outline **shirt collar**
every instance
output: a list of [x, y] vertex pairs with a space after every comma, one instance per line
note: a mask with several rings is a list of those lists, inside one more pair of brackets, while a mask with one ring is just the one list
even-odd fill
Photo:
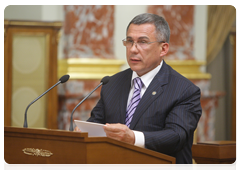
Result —
[[[157, 67], [145, 74], [140, 77], [146, 89], [148, 87], [152, 80], [156, 75], [158, 73], [162, 66], [163, 61], [161, 61], [161, 62]], [[133, 71], [132, 76], [131, 87], [133, 84], [133, 79], [137, 77], [139, 77], [135, 71]]]

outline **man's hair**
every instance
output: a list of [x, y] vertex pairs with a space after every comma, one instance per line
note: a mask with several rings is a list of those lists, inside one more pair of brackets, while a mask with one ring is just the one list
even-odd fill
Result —
[[169, 43], [170, 37], [170, 29], [168, 24], [166, 20], [162, 17], [155, 14], [148, 13], [144, 13], [139, 15], [138, 15], [132, 19], [127, 28], [127, 32], [130, 25], [133, 24], [139, 25], [148, 23], [153, 24], [155, 25], [156, 31], [156, 37], [157, 41], [164, 41]]

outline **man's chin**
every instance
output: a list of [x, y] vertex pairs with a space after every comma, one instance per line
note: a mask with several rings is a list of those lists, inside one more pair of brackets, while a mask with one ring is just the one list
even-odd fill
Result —
[[132, 71], [135, 71], [136, 72], [138, 76], [142, 76], [144, 74], [142, 70], [138, 68], [134, 67], [130, 67]]
[[139, 67], [134, 66], [130, 66], [131, 70], [136, 72], [140, 72], [142, 70], [138, 68]]

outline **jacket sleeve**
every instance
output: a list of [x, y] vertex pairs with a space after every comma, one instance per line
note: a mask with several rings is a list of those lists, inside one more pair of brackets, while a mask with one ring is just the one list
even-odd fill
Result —
[[145, 147], [149, 149], [157, 151], [162, 153], [169, 154], [175, 153], [179, 151], [190, 141], [189, 138], [193, 138], [194, 131], [196, 128], [201, 114], [200, 93], [200, 89], [194, 85], [191, 85], [183, 91], [175, 105], [167, 115], [164, 128], [162, 130], [149, 132], [145, 131], [143, 132], [145, 137]]
[[[105, 120], [105, 116], [104, 111], [105, 113], [104, 105], [102, 97], [101, 97], [97, 104], [93, 109], [91, 112], [91, 116], [90, 117], [87, 121], [92, 122], [104, 124], [106, 123]], [[101, 93], [102, 95], [102, 92]]]

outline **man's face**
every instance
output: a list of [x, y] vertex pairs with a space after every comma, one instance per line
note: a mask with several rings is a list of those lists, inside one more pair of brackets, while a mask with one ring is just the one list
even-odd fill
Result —
[[[143, 49], [138, 45], [133, 44], [132, 47], [127, 47], [126, 50], [127, 59], [128, 63], [132, 70], [136, 72], [139, 76], [141, 76], [152, 70], [157, 67], [160, 63], [162, 59], [162, 57], [167, 53], [163, 51], [166, 50], [162, 45], [167, 44], [167, 52], [168, 50], [168, 44], [166, 43], [160, 43], [156, 42], [147, 45], [146, 48]], [[137, 25], [135, 24], [131, 24], [127, 32], [127, 40], [133, 41], [136, 42], [144, 41], [149, 42], [157, 41], [155, 31], [155, 26], [152, 24], [147, 24], [149, 23], [145, 24]]]

